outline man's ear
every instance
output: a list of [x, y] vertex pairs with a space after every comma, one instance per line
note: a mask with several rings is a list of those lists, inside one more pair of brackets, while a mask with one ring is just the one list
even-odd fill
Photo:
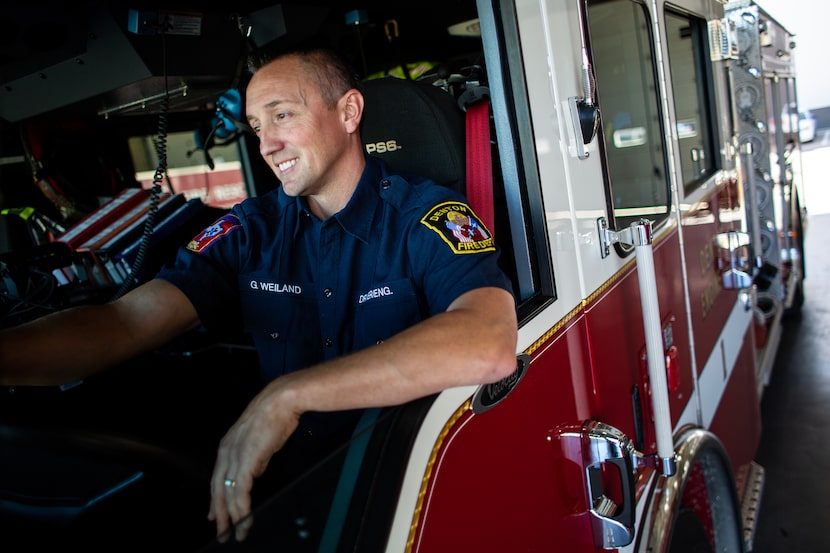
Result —
[[352, 133], [358, 130], [362, 117], [364, 105], [364, 98], [361, 92], [356, 89], [350, 89], [341, 97], [340, 102], [343, 115], [343, 119], [347, 132]]

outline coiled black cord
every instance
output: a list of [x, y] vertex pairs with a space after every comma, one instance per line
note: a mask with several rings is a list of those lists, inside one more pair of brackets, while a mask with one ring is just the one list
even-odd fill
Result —
[[159, 205], [163, 182], [167, 173], [167, 121], [169, 109], [169, 91], [167, 82], [165, 33], [162, 31], [163, 70], [165, 89], [158, 121], [158, 130], [155, 144], [158, 161], [150, 191], [150, 201], [149, 210], [146, 216], [141, 241], [129, 274], [113, 297], [113, 301], [121, 297], [139, 283], [144, 266], [151, 238], [155, 230], [155, 220]]

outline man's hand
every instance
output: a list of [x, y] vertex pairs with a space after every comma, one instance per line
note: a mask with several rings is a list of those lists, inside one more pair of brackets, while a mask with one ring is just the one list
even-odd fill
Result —
[[228, 532], [233, 524], [236, 541], [241, 541], [246, 538], [253, 521], [251, 517], [251, 495], [254, 479], [263, 474], [273, 454], [281, 448], [299, 424], [299, 414], [293, 411], [289, 402], [280, 393], [281, 388], [279, 378], [256, 396], [220, 442], [211, 483], [211, 502], [208, 518], [217, 524], [217, 537], [224, 542], [229, 538]]

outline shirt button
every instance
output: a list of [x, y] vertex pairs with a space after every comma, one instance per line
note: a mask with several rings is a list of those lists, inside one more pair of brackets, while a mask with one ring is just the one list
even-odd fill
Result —
[[332, 296], [333, 292], [331, 288], [328, 288], [324, 289], [323, 293], [326, 298], [328, 298]]
[[270, 338], [271, 336], [272, 340], [278, 340], [280, 336], [280, 333], [276, 331], [275, 331], [271, 333], [270, 334]]
[[388, 179], [383, 179], [381, 182], [381, 187], [384, 189], [389, 189], [391, 186], [391, 181]]
[[325, 341], [325, 346], [328, 347], [332, 347], [333, 343], [332, 340], [327, 338]]

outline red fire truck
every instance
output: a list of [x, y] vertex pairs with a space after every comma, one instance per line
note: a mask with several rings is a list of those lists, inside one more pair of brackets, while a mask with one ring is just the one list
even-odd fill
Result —
[[[17, 7], [8, 18], [15, 37], [5, 49], [0, 96], [3, 142], [0, 195], [4, 233], [0, 309], [5, 326], [73, 305], [107, 300], [140, 281], [226, 207], [183, 196], [167, 175], [208, 173], [229, 167], [244, 196], [258, 195], [275, 186], [235, 101], [243, 61], [252, 49], [318, 40], [349, 55], [366, 83], [366, 152], [465, 191], [502, 251], [502, 265], [513, 282], [520, 326], [516, 371], [496, 385], [453, 389], [395, 408], [367, 410], [350, 434], [318, 445], [316, 457], [277, 453], [280, 475], [262, 486], [248, 540], [216, 543], [206, 519], [209, 472], [217, 442], [258, 384], [258, 362], [246, 337], [194, 333], [98, 378], [60, 389], [7, 388], [0, 403], [0, 535], [111, 550], [143, 550], [161, 542], [180, 550], [382, 551], [414, 553], [454, 551], [750, 551], [763, 487], [763, 468], [753, 461], [761, 433], [759, 408], [785, 322], [805, 302], [803, 240], [806, 227], [797, 126], [786, 124], [798, 116], [793, 34], [753, 0], [604, 0], [367, 2], [357, 9], [342, 2], [239, 3], [232, 7], [194, 12], [174, 1], [143, 7], [116, 2], [69, 11]], [[156, 166], [149, 193], [134, 191]]]

